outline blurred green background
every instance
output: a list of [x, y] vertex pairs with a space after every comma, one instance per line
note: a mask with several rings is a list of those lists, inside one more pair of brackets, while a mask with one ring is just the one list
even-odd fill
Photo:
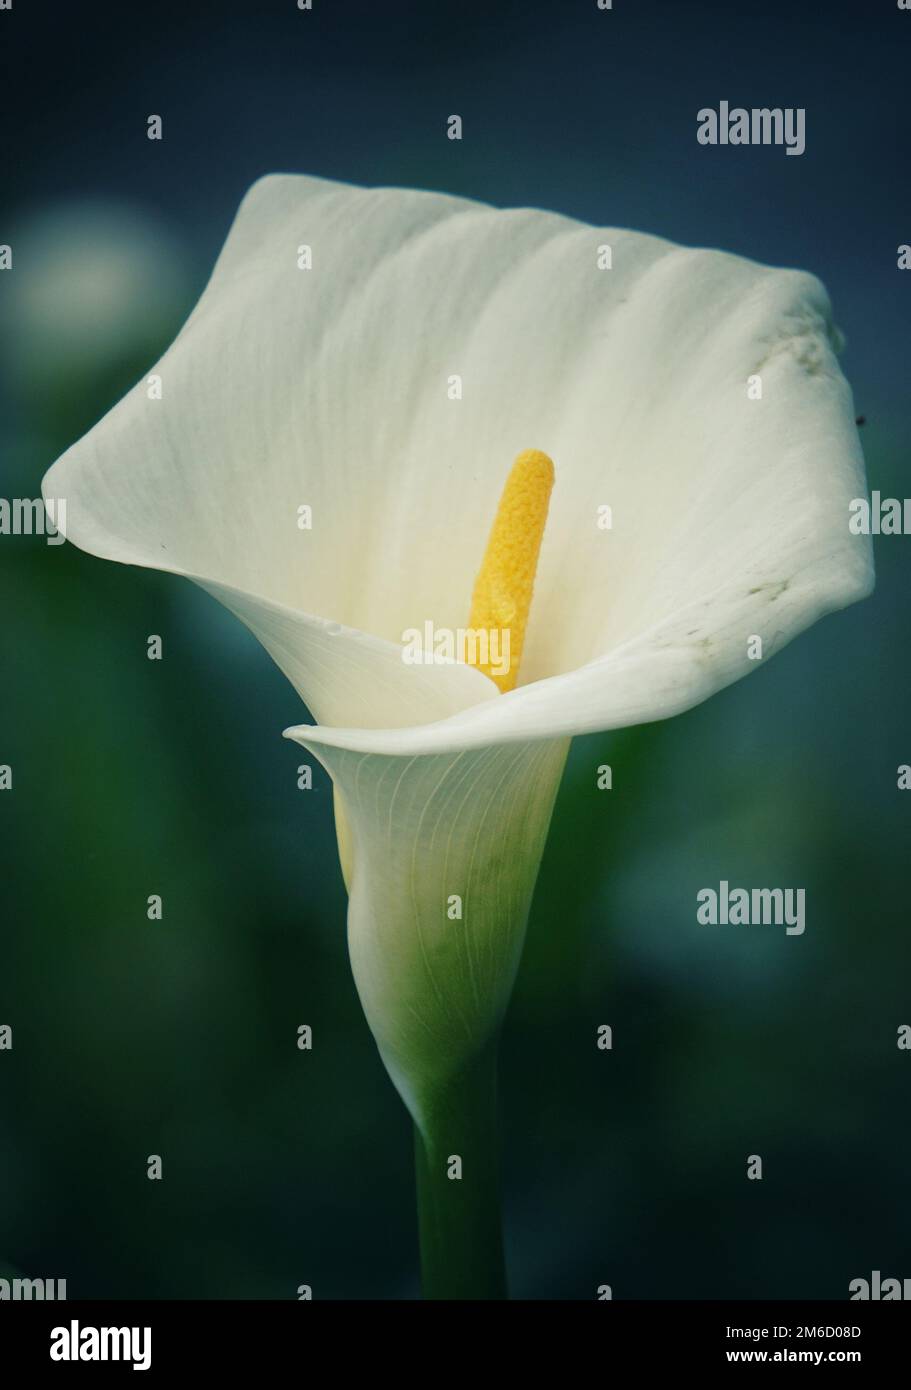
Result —
[[[32, 1276], [66, 1277], [70, 1297], [290, 1298], [307, 1282], [317, 1298], [415, 1297], [417, 1276], [410, 1123], [380, 1064], [349, 977], [328, 780], [315, 763], [313, 791], [296, 789], [302, 751], [279, 738], [305, 711], [247, 631], [189, 583], [112, 565], [33, 537], [0, 537], [0, 762], [13, 766], [13, 790], [0, 793], [0, 1021], [14, 1027], [14, 1050], [0, 1054], [0, 1263]], [[3, 383], [1, 496], [37, 497], [46, 467], [149, 367], [192, 308], [246, 186], [270, 169], [445, 189], [504, 204], [532, 204], [815, 271], [826, 281], [849, 343], [843, 365], [854, 387], [872, 488], [907, 495], [909, 274], [896, 271], [896, 245], [911, 240], [911, 206], [894, 109], [909, 59], [911, 16], [861, 3], [751, 12], [727, 5], [463, 4], [319, 4], [304, 14], [288, 3], [222, 4], [189, 15], [168, 1], [137, 22], [132, 8], [20, 6], [2, 17], [7, 78], [0, 99], [6, 163], [0, 240], [14, 245], [14, 271], [0, 275]], [[591, 1298], [605, 1281], [619, 1298], [846, 1297], [852, 1277], [911, 1276], [908, 1170], [910, 1055], [896, 1049], [896, 1028], [911, 1021], [907, 830], [911, 796], [896, 789], [896, 766], [910, 761], [909, 537], [877, 541], [878, 590], [869, 602], [827, 619], [748, 679], [671, 723], [576, 741], [556, 811], [501, 1057], [505, 1215], [513, 1294], [525, 1298]], [[721, 101], [807, 108], [807, 154], [796, 160], [780, 149], [704, 150], [695, 143], [695, 111]], [[719, 882], [805, 886], [808, 930], [698, 927], [694, 894]], [[467, 122], [461, 147], [442, 133], [453, 110]], [[147, 113], [164, 114], [165, 141], [145, 140]], [[165, 660], [146, 660], [148, 634], [163, 635]], [[163, 893], [164, 920], [147, 921], [146, 898]], [[296, 1050], [297, 1025], [313, 1026], [314, 1051]], [[150, 1153], [164, 1156], [164, 1181], [145, 1178]], [[750, 1153], [763, 1155], [764, 1181], [746, 1181]], [[599, 763], [612, 764], [614, 791], [596, 790]], [[598, 1024], [613, 1026], [613, 1052], [595, 1048]]]

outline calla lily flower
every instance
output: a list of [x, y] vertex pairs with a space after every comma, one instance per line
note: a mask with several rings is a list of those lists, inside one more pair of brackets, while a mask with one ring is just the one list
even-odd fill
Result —
[[[675, 716], [753, 669], [757, 636], [765, 660], [818, 618], [869, 594], [874, 580], [869, 539], [848, 532], [848, 502], [865, 491], [863, 461], [826, 292], [813, 276], [532, 210], [501, 210], [429, 192], [357, 188], [297, 175], [263, 178], [246, 195], [202, 299], [156, 368], [157, 393], [141, 382], [48, 472], [44, 496], [67, 498], [67, 539], [100, 557], [177, 573], [198, 582], [250, 627], [299, 693], [315, 721], [286, 731], [321, 760], [334, 781], [340, 852], [349, 892], [348, 937], [355, 982], [383, 1060], [415, 1122], [425, 1290], [433, 1296], [496, 1296], [503, 1288], [492, 1130], [495, 1042], [518, 964], [532, 892], [570, 737]], [[467, 630], [479, 612], [512, 633], [515, 662], [502, 681], [480, 660], [404, 661], [404, 633]]]

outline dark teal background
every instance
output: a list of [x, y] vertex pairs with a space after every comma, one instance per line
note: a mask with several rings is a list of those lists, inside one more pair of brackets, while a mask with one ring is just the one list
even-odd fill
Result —
[[[30, 537], [0, 537], [0, 762], [13, 765], [14, 790], [0, 793], [0, 1022], [14, 1026], [14, 1050], [0, 1053], [0, 1266], [67, 1280], [70, 1297], [293, 1298], [303, 1282], [320, 1298], [404, 1297], [417, 1293], [410, 1125], [375, 1053], [348, 971], [328, 780], [296, 790], [301, 751], [279, 737], [305, 711], [253, 638], [204, 594], [176, 578], [116, 566]], [[567, 0], [558, 3], [330, 3], [112, 5], [17, 2], [1, 19], [2, 241], [14, 244], [14, 271], [0, 275], [3, 388], [1, 496], [37, 497], [46, 467], [153, 363], [196, 299], [247, 185], [274, 169], [441, 189], [506, 205], [533, 205], [814, 271], [826, 282], [848, 342], [843, 365], [854, 388], [872, 488], [907, 495], [910, 273], [896, 270], [897, 245], [911, 241], [907, 103], [911, 18], [890, 2], [736, 5]], [[874, 598], [823, 622], [748, 679], [668, 724], [577, 740], [559, 799], [502, 1054], [505, 1221], [515, 1295], [590, 1299], [605, 1281], [619, 1298], [844, 1297], [853, 1277], [911, 1276], [908, 1170], [911, 1055], [896, 1048], [897, 1027], [911, 1022], [908, 902], [910, 793], [897, 791], [896, 767], [911, 760], [908, 604], [911, 536], [878, 539]], [[68, 297], [24, 314], [23, 299], [61, 272], [75, 217], [126, 204], [149, 240], [126, 234], [131, 312], [114, 325], [90, 312], [65, 333]], [[696, 110], [720, 102], [806, 107], [807, 150], [704, 148], [695, 143]], [[719, 882], [806, 887], [808, 930], [696, 926], [695, 893]], [[164, 141], [145, 139], [148, 113], [164, 116]], [[146, 660], [147, 634], [164, 636], [164, 661]], [[596, 791], [598, 763], [613, 765], [614, 791]], [[463, 142], [444, 138], [450, 112], [464, 116]], [[146, 920], [148, 894], [163, 894], [164, 921]], [[146, 1181], [150, 1153], [164, 1156], [164, 1181]], [[613, 1026], [614, 1052], [596, 1050], [597, 1026]], [[763, 1182], [746, 1181], [750, 1153], [763, 1155]], [[313, 1053], [295, 1048], [301, 1022], [314, 1028]]]

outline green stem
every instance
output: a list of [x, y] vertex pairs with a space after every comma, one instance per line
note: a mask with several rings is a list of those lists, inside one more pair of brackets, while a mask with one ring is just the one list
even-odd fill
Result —
[[[507, 1294], [500, 1211], [496, 1124], [496, 1048], [495, 1043], [470, 1066], [437, 1089], [422, 1108], [422, 1127], [415, 1129], [416, 1178], [423, 1293], [426, 1299], [505, 1299]], [[450, 1176], [456, 1169], [453, 1159], [461, 1159], [461, 1177]]]

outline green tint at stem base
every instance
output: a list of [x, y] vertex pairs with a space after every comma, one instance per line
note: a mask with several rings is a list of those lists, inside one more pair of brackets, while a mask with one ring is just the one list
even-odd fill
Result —
[[[474, 1063], [439, 1087], [424, 1108], [422, 1129], [415, 1128], [416, 1179], [423, 1294], [426, 1299], [490, 1300], [507, 1298], [500, 1206], [496, 1122], [496, 1046], [492, 1043]], [[461, 1177], [449, 1176], [456, 1168], [455, 1159], [461, 1160]]]

